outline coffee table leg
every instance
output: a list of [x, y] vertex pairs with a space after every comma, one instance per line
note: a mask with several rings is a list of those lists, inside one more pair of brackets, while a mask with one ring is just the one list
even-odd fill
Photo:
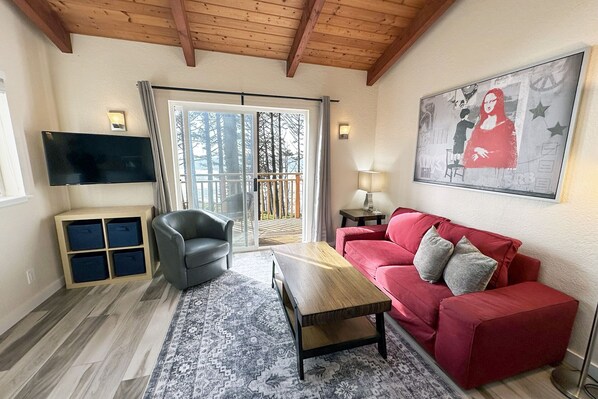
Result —
[[275, 263], [273, 260], [272, 265], [272, 288], [274, 288], [275, 283], [274, 279], [275, 281]]
[[385, 359], [387, 358], [386, 339], [385, 335], [384, 314], [382, 313], [376, 313], [376, 328], [379, 335], [378, 350], [381, 356]]
[[302, 339], [302, 334], [301, 325], [299, 321], [299, 312], [295, 306], [295, 316], [296, 314], [295, 323], [295, 335], [296, 339], [297, 361], [297, 365], [299, 377], [300, 380], [304, 380], [303, 356]]

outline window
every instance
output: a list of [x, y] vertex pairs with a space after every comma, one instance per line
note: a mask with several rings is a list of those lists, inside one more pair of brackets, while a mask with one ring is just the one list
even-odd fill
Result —
[[0, 71], [0, 204], [11, 202], [25, 197], [25, 193], [23, 181], [15, 139], [14, 133], [11, 121], [6, 92], [4, 75]]

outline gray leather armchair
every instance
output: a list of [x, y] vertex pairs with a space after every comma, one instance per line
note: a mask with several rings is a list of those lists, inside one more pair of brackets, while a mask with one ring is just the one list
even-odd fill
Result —
[[160, 215], [153, 219], [152, 225], [155, 232], [161, 266], [165, 279], [180, 290], [202, 283], [216, 277], [232, 266], [232, 231], [234, 222], [227, 217], [201, 210], [183, 210]]

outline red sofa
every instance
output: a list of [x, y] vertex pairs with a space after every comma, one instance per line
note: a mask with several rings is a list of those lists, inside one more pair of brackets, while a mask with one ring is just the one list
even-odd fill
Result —
[[[493, 233], [451, 223], [448, 219], [405, 208], [399, 208], [392, 214], [388, 225], [381, 225], [339, 228], [336, 237], [336, 250], [366, 277], [386, 293], [392, 300], [392, 308], [389, 313], [437, 362], [461, 387], [468, 389], [562, 360], [566, 351], [578, 305], [574, 298], [536, 281], [540, 266], [539, 260], [517, 253], [520, 241]], [[443, 282], [432, 284], [421, 279], [412, 261], [423, 236], [432, 225], [436, 226], [439, 234], [455, 244], [464, 235], [484, 254], [497, 260], [498, 266], [485, 291], [455, 296]]]

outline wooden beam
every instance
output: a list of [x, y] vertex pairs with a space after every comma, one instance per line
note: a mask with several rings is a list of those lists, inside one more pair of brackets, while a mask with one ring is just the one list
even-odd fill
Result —
[[404, 33], [396, 38], [368, 71], [367, 78], [367, 85], [371, 86], [393, 65], [397, 62], [400, 58], [443, 14], [456, 0], [430, 0], [421, 10], [408, 27], [406, 28]]
[[196, 66], [195, 55], [195, 50], [193, 44], [192, 38], [184, 2], [186, 0], [170, 0], [171, 9], [183, 51], [187, 66], [193, 67]]
[[69, 32], [65, 28], [59, 17], [51, 8], [48, 2], [44, 0], [13, 0], [13, 3], [47, 36], [63, 53], [72, 53], [72, 46]]
[[301, 20], [287, 59], [287, 77], [293, 77], [300, 62], [304, 51], [306, 49], [310, 36], [314, 29], [325, 2], [325, 0], [308, 0], [302, 15]]

